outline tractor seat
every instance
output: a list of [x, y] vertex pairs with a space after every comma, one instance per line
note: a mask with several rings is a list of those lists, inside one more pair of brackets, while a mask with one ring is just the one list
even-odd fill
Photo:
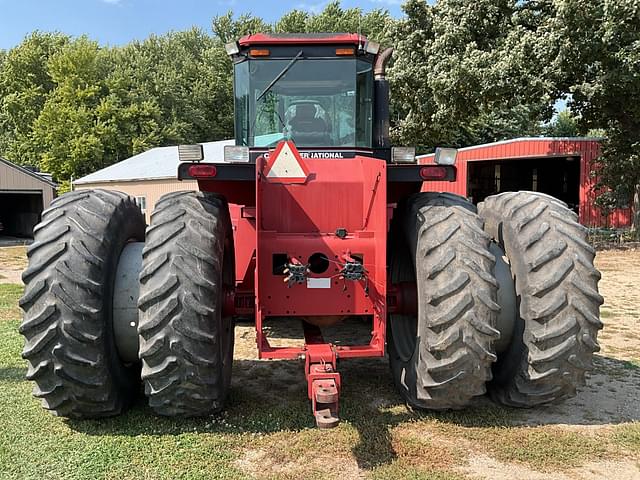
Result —
[[297, 143], [304, 145], [322, 146], [329, 145], [331, 141], [328, 126], [324, 119], [317, 116], [317, 109], [315, 104], [311, 103], [304, 103], [295, 106], [295, 113], [289, 122], [292, 139]]
[[312, 133], [323, 134], [327, 132], [327, 125], [323, 119], [316, 117], [316, 112], [317, 112], [315, 104], [297, 104], [295, 110], [295, 115], [290, 121], [290, 126], [293, 132], [306, 133]]

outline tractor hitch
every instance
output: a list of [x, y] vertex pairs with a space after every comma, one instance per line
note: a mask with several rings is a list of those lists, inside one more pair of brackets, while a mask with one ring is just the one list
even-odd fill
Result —
[[312, 403], [312, 411], [318, 428], [332, 428], [337, 426], [339, 422], [338, 413], [339, 409], [340, 375], [336, 370], [337, 356], [334, 346], [325, 342], [318, 327], [304, 322], [304, 332], [306, 344], [305, 353], [305, 374], [308, 386], [308, 396]]

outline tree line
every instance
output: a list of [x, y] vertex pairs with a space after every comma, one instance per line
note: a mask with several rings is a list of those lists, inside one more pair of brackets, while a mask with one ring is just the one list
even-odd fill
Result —
[[[198, 29], [157, 35], [122, 46], [103, 46], [85, 36], [74, 38], [62, 33], [32, 32], [16, 47], [0, 53], [0, 155], [19, 164], [31, 164], [53, 174], [57, 181], [66, 182], [156, 146], [217, 140], [233, 137], [232, 68], [223, 45], [245, 34], [259, 32], [359, 32], [395, 50], [389, 73], [392, 90], [392, 134], [397, 144], [416, 145], [425, 152], [437, 145], [462, 146], [528, 135], [585, 135], [595, 131], [605, 139], [597, 177], [608, 188], [599, 201], [607, 208], [634, 194], [640, 205], [640, 6], [637, 0], [438, 0], [433, 6], [422, 0], [409, 0], [403, 5], [404, 17], [395, 19], [384, 9], [343, 8], [336, 0], [316, 14], [294, 9], [272, 24], [250, 14], [235, 16], [230, 12], [213, 19], [211, 33]], [[567, 99], [569, 110], [555, 116], [553, 106], [560, 99]]]

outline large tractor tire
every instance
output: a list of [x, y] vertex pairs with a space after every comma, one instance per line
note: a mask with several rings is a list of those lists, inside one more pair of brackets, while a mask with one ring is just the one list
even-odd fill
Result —
[[68, 193], [55, 200], [43, 214], [42, 222], [34, 228], [34, 242], [28, 249], [29, 264], [23, 275], [25, 292], [19, 303], [25, 314], [20, 330], [26, 341], [23, 356], [28, 362], [27, 379], [35, 381], [34, 396], [41, 399], [43, 406], [56, 415], [73, 418], [103, 417], [119, 414], [139, 393], [139, 365], [125, 363], [119, 357], [113, 334], [113, 296], [114, 280], [120, 254], [129, 241], [144, 241], [145, 222], [141, 212], [130, 197], [122, 193], [102, 190], [85, 190]]
[[461, 197], [451, 194], [422, 193], [412, 196], [398, 211], [392, 231], [390, 254], [392, 283], [417, 282], [417, 315], [390, 315], [388, 325], [388, 348], [391, 367], [396, 386], [409, 404], [415, 407], [441, 410], [462, 408], [476, 396], [486, 393], [485, 383], [491, 379], [491, 366], [496, 359], [492, 344], [500, 336], [495, 327], [499, 307], [496, 302], [498, 286], [493, 274], [496, 259], [489, 251], [490, 238], [483, 230], [483, 223], [476, 213], [474, 206]]
[[599, 348], [596, 337], [602, 326], [599, 316], [599, 306], [604, 302], [596, 287], [601, 276], [594, 266], [595, 250], [586, 242], [587, 229], [578, 223], [576, 215], [562, 202], [550, 196], [533, 192], [509, 192], [489, 197], [479, 205], [479, 214], [485, 221], [485, 229], [505, 251], [514, 278], [518, 312], [511, 342], [494, 367], [494, 379], [489, 388], [492, 397], [503, 404], [518, 407], [528, 407], [560, 401], [575, 395], [577, 387], [585, 383], [585, 372], [592, 368], [592, 356]]
[[213, 194], [198, 192], [177, 192], [163, 196], [156, 205], [147, 234], [147, 240], [143, 253], [143, 267], [140, 275], [139, 322], [140, 348], [139, 354], [142, 361], [142, 377], [150, 405], [158, 414], [168, 416], [200, 416], [216, 412], [222, 408], [229, 389], [233, 357], [234, 329], [233, 318], [222, 315], [224, 287], [232, 288], [234, 280], [234, 257], [232, 231], [228, 207], [224, 199]]

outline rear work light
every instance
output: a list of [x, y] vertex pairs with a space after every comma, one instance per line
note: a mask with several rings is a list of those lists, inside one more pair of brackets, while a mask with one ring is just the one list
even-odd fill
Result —
[[366, 42], [365, 48], [366, 52], [373, 55], [377, 55], [378, 54], [380, 49], [380, 45], [376, 42], [370, 40]]
[[225, 44], [225, 49], [228, 55], [232, 56], [233, 55], [239, 54], [240, 50], [240, 48], [237, 42], [233, 42]]
[[392, 147], [391, 156], [392, 154], [392, 163], [416, 163], [415, 147]]
[[454, 165], [456, 161], [458, 150], [454, 148], [445, 148], [437, 147], [435, 153], [435, 163], [442, 165]]
[[268, 49], [264, 49], [252, 48], [254, 49], [250, 49], [250, 55], [255, 57], [256, 56], [268, 56], [270, 55], [270, 51]]
[[195, 145], [178, 145], [178, 156], [180, 162], [201, 162], [204, 158], [203, 146], [200, 143]]
[[224, 147], [224, 161], [228, 163], [248, 163], [250, 160], [249, 147], [243, 146], [236, 146], [228, 145]]
[[420, 177], [424, 180], [445, 180], [447, 177], [447, 168], [439, 166], [425, 166], [420, 169]]
[[200, 164], [202, 165], [193, 165], [189, 166], [188, 171], [189, 176], [196, 178], [214, 178], [217, 174], [217, 169], [215, 165]]

